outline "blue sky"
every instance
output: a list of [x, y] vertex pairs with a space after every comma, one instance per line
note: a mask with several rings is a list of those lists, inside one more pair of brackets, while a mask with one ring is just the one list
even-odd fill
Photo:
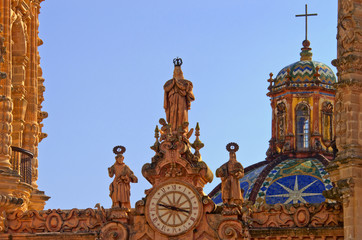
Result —
[[[39, 47], [46, 89], [43, 110], [50, 114], [44, 121], [44, 130], [49, 136], [39, 144], [39, 188], [51, 197], [45, 208], [87, 208], [99, 203], [108, 209], [111, 205], [108, 187], [112, 180], [106, 171], [114, 162], [112, 147], [123, 144], [126, 148], [125, 161], [138, 177], [139, 183], [131, 185], [131, 196], [132, 206], [144, 196], [144, 190], [151, 187], [141, 174], [143, 164], [150, 162], [154, 152], [149, 148], [154, 142], [154, 129], [160, 117], [166, 117], [163, 108], [163, 84], [172, 77], [173, 68], [172, 59], [178, 56], [184, 60], [182, 67], [185, 78], [193, 82], [196, 100], [192, 104], [189, 113], [190, 126], [194, 127], [199, 121], [201, 130], [200, 140], [206, 145], [201, 151], [203, 159], [214, 173], [220, 165], [228, 160], [228, 154], [225, 149], [226, 144], [232, 141], [241, 145], [237, 157], [244, 167], [264, 160], [271, 133], [271, 110], [267, 92], [269, 73], [277, 74], [283, 67], [299, 60], [299, 54], [304, 38], [304, 19], [294, 16], [303, 13], [306, 2], [310, 12], [317, 12], [319, 16], [310, 18], [308, 34], [315, 60], [329, 64], [336, 56], [337, 0], [272, 0], [249, 1], [245, 0], [213, 1], [200, 1], [138, 0], [131, 1], [117, 0], [100, 1], [92, 0], [68, 0], [56, 1], [46, 0], [41, 5], [39, 35], [45, 43]], [[220, 181], [215, 177], [213, 182], [205, 186], [205, 193], [209, 193]]]

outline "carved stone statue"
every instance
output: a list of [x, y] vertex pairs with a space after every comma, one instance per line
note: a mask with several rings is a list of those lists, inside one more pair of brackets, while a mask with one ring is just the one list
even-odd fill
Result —
[[176, 131], [184, 122], [188, 122], [188, 110], [190, 110], [191, 102], [195, 100], [194, 95], [192, 91], [193, 87], [192, 82], [184, 79], [182, 69], [181, 71], [182, 59], [177, 57], [174, 61], [175, 67], [173, 77], [172, 79], [167, 81], [164, 86], [164, 108], [166, 112], [166, 117], [167, 121], [171, 126], [173, 131]]
[[116, 155], [116, 160], [115, 164], [108, 168], [108, 172], [110, 177], [115, 176], [113, 181], [110, 185], [109, 190], [110, 188], [110, 196], [112, 200], [112, 208], [124, 208], [129, 209], [131, 208], [130, 203], [130, 182], [135, 183], [139, 182], [137, 178], [128, 166], [123, 162], [124, 158], [123, 154], [126, 149], [122, 146], [117, 146], [112, 150]]
[[235, 205], [239, 205], [243, 203], [243, 191], [240, 187], [239, 179], [244, 176], [244, 170], [241, 164], [236, 160], [236, 156], [235, 152], [238, 150], [239, 146], [235, 143], [228, 143], [227, 148], [230, 154], [230, 160], [217, 169], [216, 173], [216, 177], [221, 178], [222, 184], [221, 182], [222, 197], [223, 203], [230, 206]]

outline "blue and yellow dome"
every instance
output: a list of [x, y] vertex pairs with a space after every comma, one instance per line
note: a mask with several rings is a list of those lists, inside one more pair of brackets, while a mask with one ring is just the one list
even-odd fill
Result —
[[[290, 80], [290, 85], [296, 87], [308, 87], [310, 82], [312, 87], [316, 84], [314, 82], [316, 78], [315, 75], [317, 72], [317, 67], [319, 67], [318, 73], [319, 75], [320, 84], [330, 89], [335, 82], [336, 84], [336, 78], [334, 73], [330, 67], [323, 63], [315, 61], [299, 61], [294, 63], [283, 68], [278, 74], [275, 80], [275, 87], [283, 85], [287, 83], [287, 76]], [[289, 71], [289, 77], [288, 74], [288, 69]]]
[[336, 83], [336, 77], [334, 73], [330, 67], [323, 63], [315, 61], [312, 61], [312, 54], [309, 41], [304, 41], [303, 44], [302, 52], [300, 53], [301, 57], [300, 61], [298, 61], [285, 67], [279, 72], [274, 81], [274, 88], [281, 88], [287, 85], [293, 87], [312, 87], [318, 85], [328, 89], [334, 89], [332, 84]]
[[[328, 174], [325, 169], [327, 162], [322, 158], [294, 158], [292, 159], [281, 159], [271, 162], [266, 161], [256, 164], [245, 169], [245, 176], [240, 181], [240, 186], [244, 191], [243, 195], [244, 199], [252, 202], [256, 205], [271, 204], [318, 203], [322, 203], [326, 200], [322, 193], [324, 190], [328, 190], [332, 188], [332, 184]], [[221, 204], [222, 202], [220, 185], [209, 194], [216, 204]]]

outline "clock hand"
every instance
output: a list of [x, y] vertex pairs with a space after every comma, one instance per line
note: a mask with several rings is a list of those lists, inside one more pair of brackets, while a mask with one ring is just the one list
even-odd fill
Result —
[[159, 203], [156, 205], [172, 210], [179, 211], [189, 213], [189, 211], [187, 211], [187, 210], [172, 206], [166, 205]]
[[176, 207], [172, 207], [174, 208], [174, 210], [188, 213], [190, 212], [188, 211], [187, 210]]
[[174, 207], [167, 205], [166, 205], [159, 203], [157, 205], [165, 208], [173, 210], [172, 208]]

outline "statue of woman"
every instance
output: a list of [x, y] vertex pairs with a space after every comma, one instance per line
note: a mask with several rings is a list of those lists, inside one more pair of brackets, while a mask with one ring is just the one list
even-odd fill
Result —
[[175, 131], [185, 122], [188, 122], [188, 110], [190, 110], [191, 102], [195, 100], [195, 98], [192, 91], [193, 87], [192, 82], [184, 79], [182, 70], [181, 69], [182, 61], [179, 57], [174, 60], [175, 67], [174, 71], [173, 78], [165, 83], [164, 88], [165, 93], [164, 96], [164, 108], [166, 112], [166, 117], [167, 121], [171, 126], [172, 130]]
[[116, 176], [110, 186], [110, 196], [112, 200], [112, 208], [124, 208], [131, 209], [130, 200], [130, 182], [135, 183], [139, 182], [137, 178], [128, 166], [123, 162], [124, 158], [122, 154], [124, 151], [121, 153], [118, 152], [115, 158], [116, 160], [115, 164], [108, 168], [108, 172], [110, 177]]

